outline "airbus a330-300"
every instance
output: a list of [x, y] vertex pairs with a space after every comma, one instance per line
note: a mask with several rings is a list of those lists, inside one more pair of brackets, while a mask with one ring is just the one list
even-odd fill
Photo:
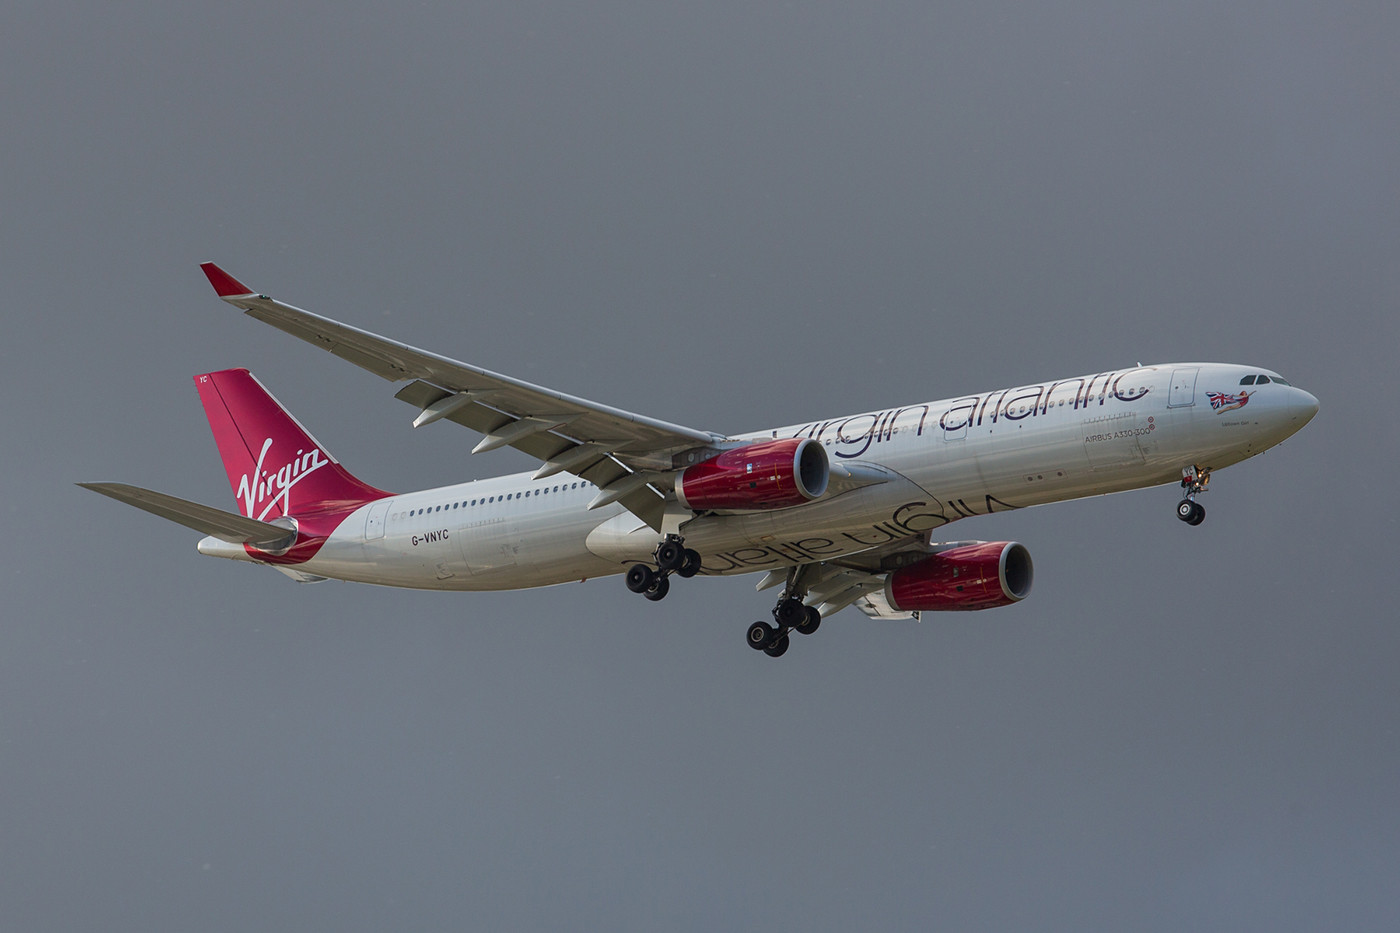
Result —
[[237, 514], [133, 486], [105, 482], [80, 485], [205, 533], [199, 553], [269, 565], [298, 581], [340, 580], [438, 590], [495, 590], [539, 587], [623, 573], [628, 589], [654, 601], [666, 597], [672, 578], [762, 572], [758, 589], [778, 588], [771, 622], [757, 621], [746, 630], [747, 644], [776, 658], [789, 649], [790, 633], [811, 634], [829, 615], [852, 605], [874, 619], [909, 619], [931, 611], [985, 609], [1020, 602], [1032, 589], [1032, 559], [1020, 542], [946, 541], [946, 526], [965, 517], [1138, 488], [1180, 483], [1177, 518], [1196, 526], [1206, 514], [1199, 500], [1214, 472], [1271, 448], [1301, 429], [1318, 411], [1318, 400], [1269, 369], [1249, 365], [1190, 362], [1137, 366], [737, 435], [696, 430], [577, 398], [409, 346], [284, 304], [248, 288], [211, 262], [201, 266], [219, 297], [248, 314], [402, 386], [395, 396], [416, 409], [415, 428], [448, 420], [483, 435], [474, 453], [512, 446], [542, 463], [536, 471], [402, 494], [387, 493], [354, 477], [243, 368], [194, 377], [239, 509]]

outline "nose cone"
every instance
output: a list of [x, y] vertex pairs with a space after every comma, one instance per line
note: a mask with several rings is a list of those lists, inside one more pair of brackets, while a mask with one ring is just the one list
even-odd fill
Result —
[[1319, 403], [1316, 397], [1301, 389], [1294, 387], [1287, 387], [1286, 395], [1269, 400], [1265, 414], [1261, 421], [1276, 439], [1271, 443], [1276, 443], [1300, 430], [1315, 416], [1319, 409]]
[[1298, 421], [1298, 427], [1301, 427], [1310, 421], [1319, 411], [1319, 400], [1311, 394], [1301, 389], [1294, 387], [1294, 396], [1289, 405], [1292, 416]]

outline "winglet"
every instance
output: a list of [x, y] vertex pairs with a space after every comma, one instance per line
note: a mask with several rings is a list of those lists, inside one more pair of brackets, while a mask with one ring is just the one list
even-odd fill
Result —
[[200, 267], [220, 298], [240, 297], [254, 294], [254, 292], [212, 262], [203, 262]]

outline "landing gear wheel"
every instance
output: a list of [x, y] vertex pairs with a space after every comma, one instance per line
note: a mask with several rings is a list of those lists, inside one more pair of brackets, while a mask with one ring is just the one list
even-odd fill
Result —
[[791, 597], [780, 600], [773, 612], [774, 617], [779, 626], [784, 629], [792, 627], [806, 620], [806, 608], [800, 600]]
[[765, 650], [776, 640], [777, 630], [765, 622], [757, 621], [748, 628], [746, 635], [746, 640], [750, 647], [759, 650]]
[[680, 565], [675, 571], [677, 575], [683, 578], [689, 578], [694, 576], [701, 568], [701, 555], [693, 549], [685, 548], [683, 551], [683, 559]]
[[815, 633], [820, 625], [821, 620], [821, 616], [816, 607], [806, 607], [805, 620], [793, 627], [799, 634], [808, 635]]
[[1184, 498], [1177, 506], [1177, 515], [1179, 519], [1193, 526], [1201, 524], [1205, 517], [1205, 509], [1200, 503]]
[[626, 584], [629, 590], [635, 593], [645, 593], [655, 585], [657, 574], [649, 567], [643, 564], [634, 564], [628, 570], [626, 576]]
[[657, 564], [660, 570], [667, 573], [679, 570], [685, 559], [685, 549], [679, 540], [667, 539], [658, 546], [655, 555]]
[[653, 585], [645, 591], [643, 595], [649, 600], [654, 601], [658, 601], [666, 597], [669, 591], [669, 577], [665, 574], [656, 574]]
[[787, 650], [789, 646], [789, 635], [783, 634], [776, 639], [773, 643], [763, 649], [764, 653], [771, 657], [777, 658], [782, 656]]

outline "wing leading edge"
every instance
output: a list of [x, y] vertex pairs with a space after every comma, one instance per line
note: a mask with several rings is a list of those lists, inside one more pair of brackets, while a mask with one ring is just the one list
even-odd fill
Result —
[[474, 453], [509, 445], [543, 462], [537, 478], [565, 471], [594, 483], [601, 491], [591, 507], [617, 502], [659, 531], [668, 479], [682, 453], [718, 449], [725, 436], [665, 422], [562, 393], [425, 351], [291, 306], [251, 290], [210, 261], [200, 265], [219, 297], [256, 319], [328, 351], [392, 382], [409, 381], [395, 396], [421, 409], [414, 426], [447, 419], [486, 435]]

